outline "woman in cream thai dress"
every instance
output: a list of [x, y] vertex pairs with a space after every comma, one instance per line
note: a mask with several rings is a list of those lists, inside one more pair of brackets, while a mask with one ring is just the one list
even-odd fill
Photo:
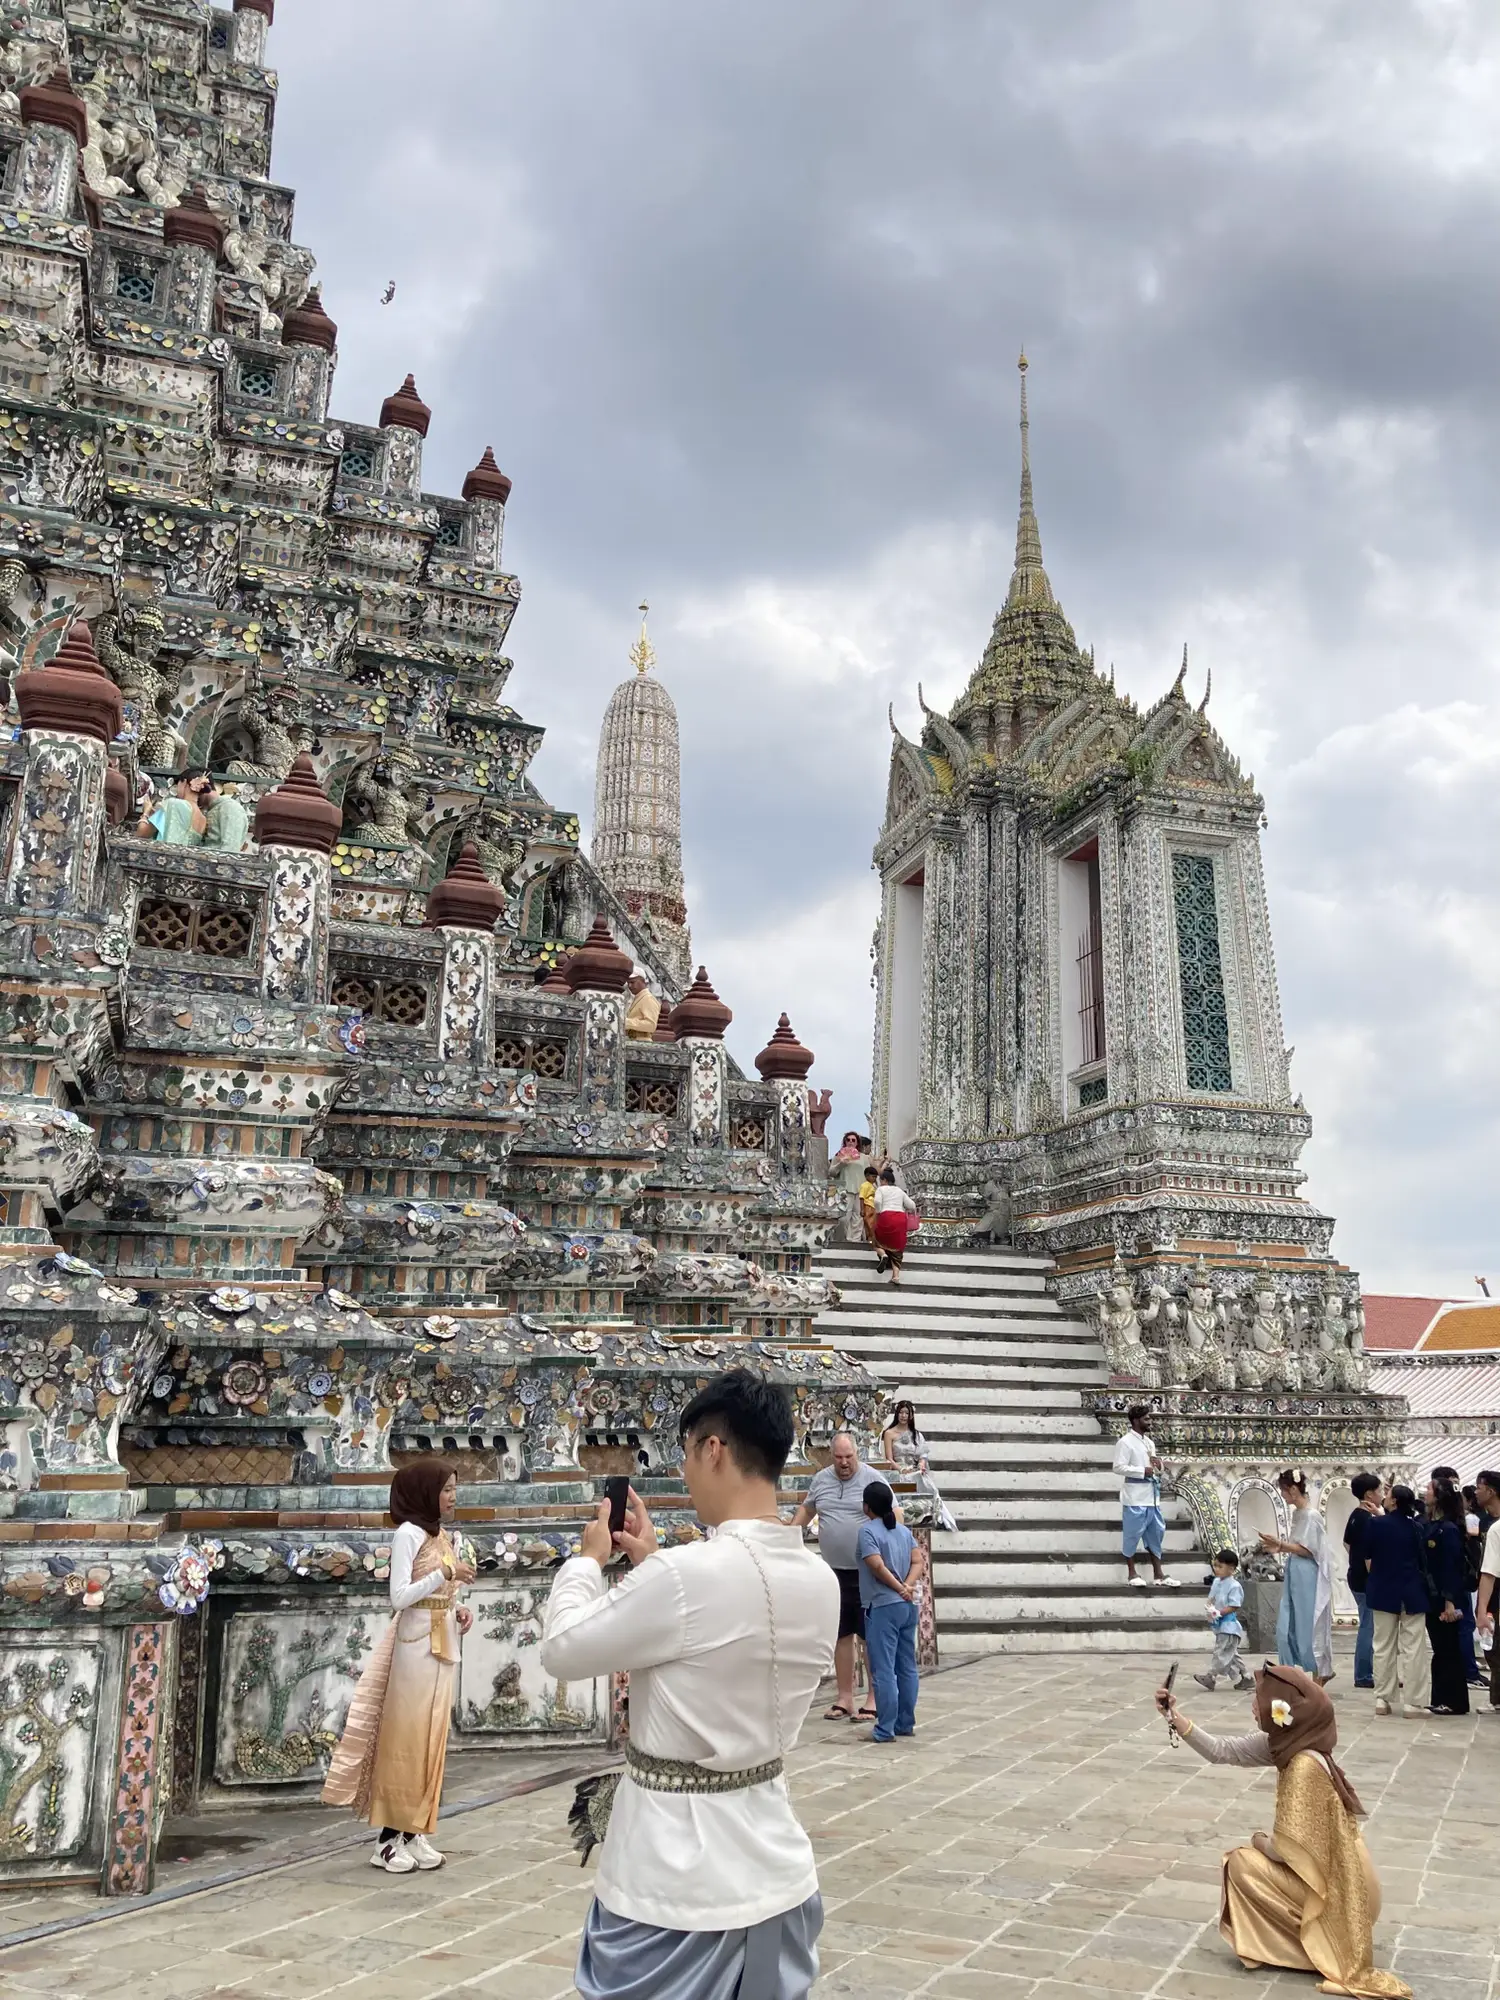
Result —
[[457, 1475], [444, 1461], [434, 1458], [402, 1469], [393, 1480], [389, 1505], [396, 1527], [391, 1550], [390, 1595], [394, 1616], [360, 1679], [322, 1796], [325, 1803], [351, 1807], [378, 1830], [372, 1864], [397, 1875], [440, 1867], [444, 1858], [427, 1837], [437, 1828], [460, 1633], [469, 1630], [473, 1613], [454, 1603], [458, 1587], [473, 1580], [474, 1570], [458, 1558], [446, 1530], [456, 1506]]
[[1356, 1819], [1365, 1811], [1333, 1754], [1337, 1736], [1333, 1703], [1316, 1679], [1299, 1668], [1268, 1665], [1255, 1675], [1255, 1731], [1245, 1736], [1217, 1738], [1193, 1724], [1161, 1688], [1157, 1696], [1183, 1740], [1210, 1763], [1244, 1767], [1275, 1766], [1278, 1774], [1273, 1834], [1259, 1833], [1224, 1856], [1220, 1930], [1248, 1969], [1273, 1966], [1320, 1974], [1319, 1991], [1364, 2000], [1410, 2000], [1411, 1989], [1394, 1974], [1374, 1969], [1372, 1927], [1380, 1912], [1380, 1885]]

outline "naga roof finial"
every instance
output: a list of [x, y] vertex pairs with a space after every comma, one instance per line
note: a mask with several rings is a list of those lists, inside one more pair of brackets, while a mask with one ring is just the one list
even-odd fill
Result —
[[644, 675], [656, 662], [656, 655], [648, 636], [646, 623], [649, 610], [649, 603], [644, 601], [638, 606], [642, 621], [639, 635], [629, 654], [629, 659], [639, 675]]
[[1182, 662], [1175, 681], [1169, 694], [1169, 699], [1173, 697], [1182, 698], [1188, 666], [1188, 648], [1185, 641], [1183, 648]]

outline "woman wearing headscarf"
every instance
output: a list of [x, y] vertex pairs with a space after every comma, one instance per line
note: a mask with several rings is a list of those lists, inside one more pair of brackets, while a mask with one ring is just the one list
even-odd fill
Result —
[[1278, 1772], [1274, 1830], [1224, 1855], [1220, 1931], [1249, 1969], [1273, 1966], [1320, 1974], [1319, 1991], [1367, 2000], [1410, 2000], [1411, 1989], [1394, 1974], [1374, 1969], [1372, 1928], [1380, 1910], [1380, 1886], [1357, 1822], [1365, 1809], [1333, 1755], [1337, 1737], [1334, 1704], [1315, 1678], [1298, 1668], [1268, 1665], [1255, 1674], [1254, 1731], [1246, 1736], [1218, 1738], [1199, 1728], [1179, 1710], [1165, 1686], [1158, 1690], [1158, 1706], [1188, 1745], [1211, 1763], [1244, 1767], [1274, 1766]]
[[459, 1658], [458, 1635], [471, 1628], [472, 1612], [454, 1603], [459, 1586], [473, 1581], [474, 1569], [457, 1555], [446, 1531], [456, 1507], [457, 1474], [443, 1459], [428, 1458], [399, 1470], [391, 1485], [389, 1509], [393, 1523], [389, 1592], [394, 1615], [360, 1678], [322, 1795], [324, 1803], [350, 1807], [378, 1830], [372, 1864], [396, 1875], [440, 1867], [444, 1858], [427, 1838], [436, 1828], [444, 1774], [454, 1674]]

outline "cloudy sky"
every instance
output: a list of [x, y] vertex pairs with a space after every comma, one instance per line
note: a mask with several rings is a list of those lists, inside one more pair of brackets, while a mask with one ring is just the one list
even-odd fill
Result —
[[1500, 1285], [1500, 567], [1500, 122], [1500, 14], [1475, 0], [1123, 0], [757, 0], [282, 0], [271, 52], [283, 78], [276, 157], [342, 332], [336, 413], [369, 421], [409, 367], [435, 411], [425, 483], [451, 492], [488, 442], [515, 481], [506, 553], [523, 580], [511, 698], [549, 733], [533, 771], [551, 799], [588, 811], [599, 716], [625, 664], [642, 595], [683, 727], [686, 859], [696, 948], [737, 1017], [730, 1039], [747, 1062], [786, 1006], [845, 1122], [868, 1102], [872, 842], [883, 810], [888, 704], [914, 729], [917, 683], [944, 705], [963, 687], [1004, 593], [1015, 524], [1017, 347], [1029, 350], [1037, 498], [1049, 572], [1077, 631], [1143, 703], [1164, 691], [1188, 642], [1192, 691], [1212, 668], [1214, 720], [1261, 784], [1284, 1016], [1316, 1134], [1303, 1163], [1367, 1289], [1472, 1295], [1475, 1272]]

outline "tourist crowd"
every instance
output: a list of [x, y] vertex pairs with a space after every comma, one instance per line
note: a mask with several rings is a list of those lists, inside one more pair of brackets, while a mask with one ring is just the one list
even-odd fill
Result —
[[1434, 1467], [1420, 1501], [1411, 1487], [1362, 1472], [1350, 1483], [1357, 1502], [1345, 1530], [1349, 1587], [1361, 1612], [1355, 1660], [1355, 1686], [1375, 1692], [1377, 1715], [1460, 1715], [1469, 1713], [1469, 1687], [1487, 1685], [1491, 1709], [1500, 1709], [1500, 1678], [1492, 1651], [1500, 1573], [1500, 1471], [1482, 1470], [1471, 1487], [1463, 1488], [1453, 1467]]

